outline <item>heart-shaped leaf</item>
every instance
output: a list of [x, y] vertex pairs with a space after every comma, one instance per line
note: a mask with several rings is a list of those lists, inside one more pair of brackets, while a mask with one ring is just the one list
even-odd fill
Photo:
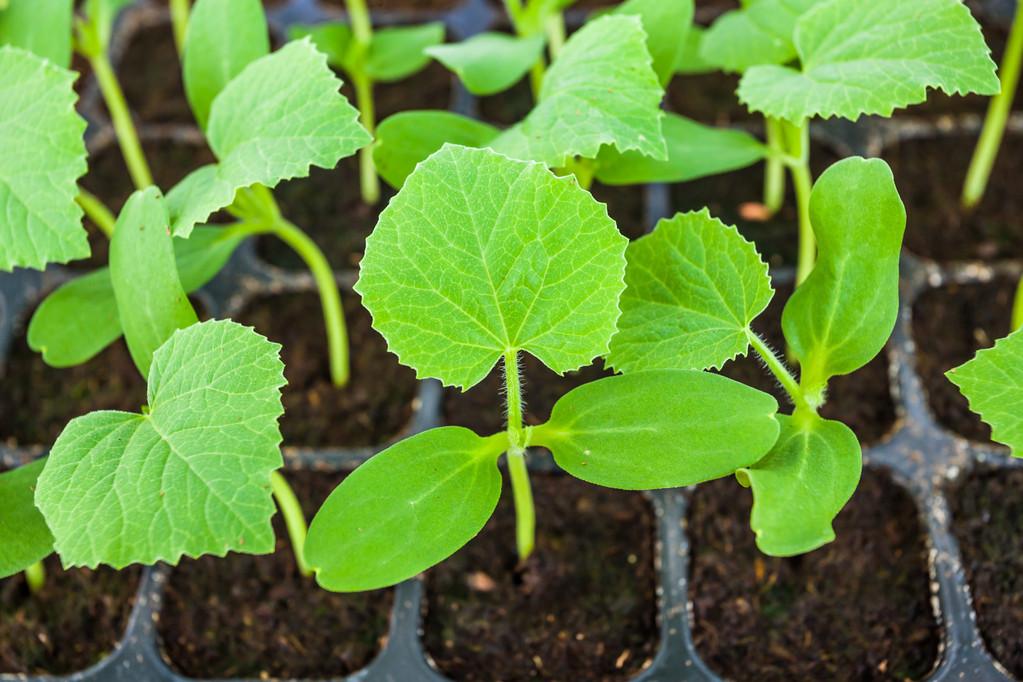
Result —
[[42, 515], [35, 506], [34, 498], [37, 480], [47, 460], [38, 460], [32, 463], [0, 474], [0, 517], [0, 580], [24, 570], [53, 552], [53, 538]]

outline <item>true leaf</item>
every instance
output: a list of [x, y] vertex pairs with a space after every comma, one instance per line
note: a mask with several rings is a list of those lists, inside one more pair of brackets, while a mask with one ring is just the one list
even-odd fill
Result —
[[617, 371], [627, 372], [652, 369], [694, 369], [719, 368], [727, 361], [748, 351], [750, 324], [768, 305], [774, 295], [767, 267], [752, 243], [743, 238], [734, 227], [724, 225], [705, 210], [697, 213], [678, 214], [673, 219], [660, 221], [653, 232], [631, 243], [627, 252], [626, 289], [622, 297], [618, 334], [612, 340], [608, 361]]
[[37, 480], [47, 460], [38, 460], [32, 463], [0, 474], [0, 517], [0, 580], [24, 570], [53, 552], [53, 538], [42, 515], [35, 506], [34, 497]]
[[614, 14], [638, 16], [647, 35], [647, 46], [653, 60], [653, 67], [662, 85], [668, 84], [674, 74], [675, 68], [686, 45], [687, 35], [692, 25], [694, 10], [693, 0], [626, 0], [614, 10]]
[[605, 208], [569, 178], [558, 178], [540, 164], [515, 161], [494, 152], [447, 145], [416, 169], [384, 212], [368, 241], [356, 288], [390, 350], [422, 377], [439, 378], [443, 383], [467, 389], [482, 380], [504, 353], [521, 350], [531, 353], [558, 374], [586, 365], [605, 352], [619, 314], [617, 303], [623, 287], [626, 239], [619, 233]]
[[974, 359], [947, 373], [948, 378], [959, 387], [964, 396], [969, 400], [971, 409], [992, 427], [993, 439], [1010, 447], [1014, 456], [1023, 458], [1023, 330], [1018, 330], [1007, 337], [998, 341], [993, 348], [981, 350]]
[[268, 54], [270, 50], [268, 28], [261, 0], [197, 0], [190, 14], [183, 60], [183, 75], [186, 95], [200, 127], [205, 128], [213, 101], [220, 91], [250, 63]]
[[152, 187], [136, 192], [128, 199], [117, 221], [110, 247], [110, 275], [116, 299], [119, 319], [133, 360], [143, 376], [148, 375], [154, 352], [164, 344], [176, 330], [195, 324], [198, 320], [179, 278], [169, 227], [169, 218], [164, 200], [158, 188]]
[[859, 0], [825, 0], [803, 15], [796, 25], [795, 42], [801, 65], [799, 69], [773, 65], [753, 66], [743, 76], [738, 93], [741, 101], [767, 116], [797, 122], [816, 116], [854, 119], [867, 114], [891, 115], [894, 109], [924, 102], [928, 88], [938, 88], [949, 94], [995, 94], [1001, 88], [979, 26], [961, 0], [915, 0], [911, 2], [863, 2]]
[[469, 91], [477, 95], [490, 95], [505, 91], [524, 77], [531, 67], [542, 58], [545, 41], [543, 34], [524, 37], [517, 37], [502, 33], [489, 32], [477, 35], [461, 43], [435, 46], [428, 49], [427, 53], [458, 75]]
[[780, 431], [775, 416], [779, 405], [772, 396], [719, 375], [689, 370], [659, 370], [605, 378], [574, 389], [556, 403], [549, 422], [532, 430], [531, 443], [550, 448], [558, 465], [576, 477], [595, 484], [619, 489], [642, 490], [685, 486], [725, 476], [762, 458], [774, 444]]
[[167, 197], [175, 235], [188, 236], [195, 224], [204, 222], [214, 212], [230, 205], [239, 189], [258, 183], [271, 188], [284, 180], [308, 175], [310, 166], [333, 168], [339, 160], [352, 154], [370, 141], [369, 135], [358, 122], [358, 113], [339, 92], [341, 83], [326, 64], [326, 59], [307, 38], [287, 45], [278, 51], [252, 62], [217, 95], [212, 106], [206, 135], [219, 162], [196, 170], [170, 191]]
[[365, 68], [367, 73], [372, 79], [382, 82], [392, 82], [404, 79], [423, 69], [431, 60], [425, 50], [444, 42], [445, 24], [438, 22], [417, 26], [396, 27], [382, 29], [375, 32], [366, 59]]
[[90, 251], [82, 221], [82, 212], [74, 200], [78, 193], [77, 180], [86, 172], [85, 122], [75, 111], [74, 74], [42, 58], [18, 47], [4, 46], [0, 48], [0, 150], [0, 243], [0, 270], [9, 271], [16, 267], [42, 269], [50, 262], [64, 263], [89, 256]]
[[305, 559], [316, 572], [318, 584], [329, 590], [341, 592], [370, 590], [393, 585], [412, 577], [454, 553], [481, 531], [497, 505], [502, 484], [496, 461], [508, 442], [504, 433], [485, 439], [461, 427], [445, 427], [424, 432], [405, 440], [374, 456], [350, 475], [333, 492], [313, 519], [305, 546]]
[[798, 19], [821, 0], [756, 0], [745, 7], [725, 13], [714, 22], [704, 35], [700, 56], [705, 61], [725, 71], [741, 73], [754, 66], [768, 64], [786, 64], [797, 57], [794, 35]]
[[71, 64], [72, 40], [73, 0], [12, 0], [9, 4], [0, 9], [0, 45], [8, 44], [25, 49], [49, 60], [60, 67], [69, 68]]
[[798, 359], [802, 370], [802, 382], [810, 391], [821, 390], [831, 377], [850, 373], [865, 365], [881, 351], [892, 331], [898, 313], [899, 259], [906, 222], [906, 214], [890, 169], [883, 160], [852, 157], [834, 164], [816, 182], [810, 198], [810, 216], [819, 247], [818, 261], [814, 270], [788, 301], [783, 314], [783, 330], [793, 356]]
[[140, 414], [109, 411], [94, 412], [71, 421], [57, 440], [38, 485], [35, 499], [55, 538], [55, 546], [65, 566], [96, 566], [102, 562], [118, 568], [134, 563], [177, 562], [181, 556], [224, 555], [229, 551], [259, 554], [274, 550], [270, 473], [281, 466], [279, 418], [283, 412], [279, 389], [285, 384], [278, 345], [231, 321], [209, 321], [177, 331], [154, 355], [148, 386], [149, 409]]
[[801, 420], [780, 414], [781, 434], [771, 453], [755, 464], [736, 473], [741, 483], [752, 488], [754, 501], [751, 517], [751, 526], [760, 550], [769, 556], [791, 556], [811, 551], [836, 539], [831, 523], [853, 494], [859, 482], [862, 466], [861, 448], [854, 433], [841, 422], [824, 420], [812, 415]]

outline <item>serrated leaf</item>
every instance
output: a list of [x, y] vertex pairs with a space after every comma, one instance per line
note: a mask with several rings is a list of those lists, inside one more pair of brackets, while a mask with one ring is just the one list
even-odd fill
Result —
[[0, 474], [0, 517], [0, 579], [8, 577], [24, 570], [53, 552], [53, 538], [42, 515], [35, 506], [34, 497], [37, 480], [47, 462], [43, 459]]
[[617, 370], [625, 373], [654, 369], [694, 369], [719, 368], [727, 361], [748, 351], [750, 323], [769, 305], [774, 293], [766, 265], [752, 243], [743, 238], [734, 227], [726, 226], [704, 210], [697, 213], [678, 214], [673, 219], [660, 221], [653, 232], [631, 243], [627, 252], [626, 290], [621, 299], [622, 314], [617, 334], [612, 340], [607, 362]]
[[358, 113], [339, 92], [341, 83], [326, 64], [326, 59], [307, 38], [287, 45], [279, 50], [250, 64], [222, 90], [213, 103], [207, 131], [208, 141], [219, 162], [196, 170], [170, 191], [167, 197], [175, 235], [187, 236], [195, 225], [206, 221], [211, 214], [231, 204], [238, 190], [256, 183], [272, 188], [283, 180], [308, 176], [310, 166], [333, 168], [339, 160], [353, 154], [372, 139], [358, 121]]
[[779, 405], [772, 396], [719, 375], [689, 370], [659, 370], [609, 377], [575, 388], [556, 403], [549, 422], [532, 430], [531, 443], [549, 448], [559, 466], [577, 478], [610, 488], [645, 490], [686, 486], [725, 476], [762, 458], [776, 441], [779, 429], [775, 416]]
[[558, 178], [540, 164], [513, 160], [491, 151], [447, 145], [419, 166], [387, 208], [369, 239], [356, 288], [390, 350], [422, 377], [439, 378], [443, 383], [467, 389], [482, 380], [506, 351], [528, 351], [557, 373], [578, 369], [605, 352], [619, 314], [617, 302], [624, 286], [625, 240], [603, 207], [569, 178]]
[[692, 26], [694, 11], [694, 0], [627, 0], [614, 9], [614, 14], [639, 17], [647, 37], [647, 46], [653, 60], [653, 67], [662, 85], [666, 85], [674, 74], [675, 68], [686, 45], [687, 34]]
[[853, 120], [862, 115], [890, 116], [894, 109], [924, 102], [929, 88], [941, 89], [949, 95], [973, 93], [992, 96], [1001, 88], [979, 26], [961, 0], [915, 0], [911, 2], [863, 2], [859, 0], [825, 0], [802, 16], [796, 26], [795, 43], [801, 62], [801, 69], [770, 65], [754, 66], [745, 73], [738, 92], [741, 101], [765, 116], [799, 122], [807, 118], [837, 116]]
[[751, 522], [759, 549], [769, 556], [791, 556], [811, 551], [836, 539], [831, 523], [854, 493], [859, 482], [862, 468], [862, 456], [859, 443], [854, 433], [841, 422], [826, 420], [813, 416], [801, 420], [780, 414], [781, 434], [776, 445], [768, 455], [754, 465], [737, 473], [740, 481], [752, 488], [754, 499]]
[[598, 156], [597, 180], [606, 185], [629, 185], [655, 183], [680, 183], [744, 168], [765, 159], [769, 151], [762, 143], [745, 131], [707, 126], [675, 114], [667, 113], [664, 118], [664, 130], [668, 153], [666, 160], [657, 160], [634, 151], [622, 153], [610, 147], [605, 147]]
[[563, 167], [573, 156], [594, 160], [604, 145], [612, 145], [620, 151], [634, 150], [657, 159], [666, 159], [667, 151], [662, 130], [662, 111], [660, 107], [663, 92], [646, 46], [646, 36], [639, 18], [632, 16], [605, 16], [588, 23], [568, 41], [544, 79], [538, 104], [525, 120], [494, 140], [491, 146], [497, 151], [516, 158], [540, 161], [551, 167]]
[[127, 201], [118, 218], [110, 245], [110, 277], [116, 299], [119, 319], [133, 360], [143, 376], [148, 375], [153, 355], [176, 331], [197, 323], [198, 319], [179, 278], [169, 227], [170, 222], [163, 196], [158, 188], [150, 187], [134, 193]]
[[177, 562], [181, 556], [224, 555], [229, 551], [259, 554], [273, 551], [274, 535], [270, 520], [275, 510], [270, 491], [270, 474], [282, 465], [278, 419], [283, 412], [279, 389], [285, 384], [278, 346], [249, 329], [230, 321], [208, 321], [178, 331], [154, 355], [148, 386], [149, 411], [142, 414], [109, 411], [95, 412], [72, 420], [54, 444], [47, 466], [39, 480], [36, 501], [55, 538], [55, 546], [65, 566], [96, 566], [102, 563], [118, 568], [134, 563]]
[[447, 143], [469, 147], [484, 147], [501, 133], [498, 129], [488, 124], [457, 114], [441, 111], [414, 111], [395, 114], [381, 123], [377, 130], [374, 148], [374, 161], [379, 175], [394, 188], [400, 189], [417, 165], [439, 150]]
[[313, 519], [305, 545], [305, 560], [316, 572], [318, 583], [327, 590], [342, 592], [369, 590], [393, 585], [414, 576], [450, 556], [478, 534], [493, 513], [500, 496], [502, 484], [496, 460], [509, 442], [504, 433], [485, 439], [462, 427], [445, 427], [427, 431], [407, 439], [374, 456], [345, 479], [330, 496]]
[[352, 40], [352, 30], [348, 24], [341, 22], [326, 22], [312, 25], [298, 24], [291, 26], [288, 33], [290, 40], [300, 40], [308, 36], [319, 51], [323, 52], [327, 57], [328, 64], [337, 69], [348, 69], [350, 65], [349, 58], [349, 52]]
[[[29, 348], [42, 354], [44, 362], [54, 367], [69, 367], [85, 363], [123, 335], [109, 269], [103, 268], [65, 283], [44, 299], [33, 315], [28, 328], [27, 339]], [[174, 239], [175, 262], [181, 283], [186, 292], [194, 292], [211, 280], [223, 267], [244, 238], [243, 234], [223, 229], [203, 226], [196, 228], [189, 239]]]
[[906, 213], [887, 163], [882, 160], [853, 157], [836, 163], [823, 173], [814, 186], [810, 200], [810, 215], [819, 250], [818, 261], [812, 273], [790, 298], [783, 312], [783, 330], [792, 354], [800, 363], [803, 385], [810, 391], [822, 390], [831, 377], [850, 373], [865, 365], [881, 351], [893, 330], [899, 307], [899, 261], [906, 220]]
[[9, 44], [32, 52], [64, 68], [70, 68], [72, 53], [72, 34], [73, 0], [13, 0], [8, 4], [0, 8], [0, 45]]
[[992, 427], [993, 439], [1010, 447], [1014, 457], [1023, 457], [1023, 330], [1018, 330], [998, 341], [993, 348], [979, 351], [974, 359], [948, 372], [946, 376], [955, 384], [969, 401], [971, 409]]
[[365, 68], [368, 75], [377, 82], [392, 82], [404, 79], [423, 69], [430, 62], [430, 56], [426, 53], [427, 49], [444, 42], [445, 26], [441, 21], [417, 26], [405, 26], [381, 29], [375, 32], [366, 59]]
[[4, 46], [0, 48], [0, 150], [0, 265], [0, 270], [9, 271], [16, 267], [42, 269], [50, 262], [64, 263], [89, 256], [90, 251], [82, 221], [82, 212], [75, 202], [78, 192], [77, 181], [86, 171], [85, 122], [75, 111], [74, 74], [36, 55], [18, 47]]
[[542, 57], [546, 41], [542, 34], [525, 37], [518, 37], [502, 33], [489, 32], [480, 34], [460, 43], [434, 46], [428, 49], [427, 54], [440, 62], [459, 77], [469, 91], [480, 96], [495, 94], [506, 90], [521, 80]]
[[270, 52], [268, 28], [261, 0], [197, 0], [189, 17], [183, 61], [183, 78], [187, 98], [200, 127], [206, 128], [212, 104], [217, 95], [249, 64]]
[[742, 8], [725, 13], [714, 22], [704, 35], [700, 55], [703, 60], [725, 71], [741, 73], [754, 66], [768, 64], [786, 64], [797, 57], [794, 35], [798, 19], [822, 0], [758, 0]]

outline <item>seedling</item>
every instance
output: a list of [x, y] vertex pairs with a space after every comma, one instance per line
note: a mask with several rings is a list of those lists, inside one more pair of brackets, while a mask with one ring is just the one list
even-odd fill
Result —
[[881, 351], [892, 331], [898, 312], [899, 258], [906, 216], [888, 165], [884, 161], [849, 158], [834, 165], [822, 175], [811, 193], [809, 209], [820, 246], [820, 261], [810, 276], [788, 301], [781, 319], [785, 338], [802, 371], [798, 379], [750, 325], [774, 297], [766, 263], [736, 229], [712, 218], [706, 210], [661, 221], [652, 233], [630, 244], [619, 331], [612, 341], [607, 363], [628, 378], [652, 371], [716, 368], [752, 348], [785, 390], [794, 408], [790, 415], [778, 415], [782, 433], [771, 451], [751, 464], [735, 468], [739, 483], [752, 488], [754, 499], [751, 522], [760, 550], [769, 555], [786, 556], [808, 552], [834, 539], [832, 521], [855, 491], [861, 474], [861, 447], [847, 425], [818, 416], [831, 378], [857, 371]]
[[624, 287], [626, 242], [604, 208], [570, 178], [558, 178], [540, 163], [515, 161], [492, 151], [446, 145], [416, 169], [382, 215], [368, 243], [357, 288], [392, 353], [422, 376], [465, 390], [482, 381], [500, 361], [506, 377], [507, 429], [484, 438], [462, 427], [435, 428], [407, 439], [371, 458], [341, 483], [312, 520], [304, 556], [323, 587], [336, 591], [360, 591], [396, 584], [447, 558], [478, 533], [494, 511], [503, 485], [497, 461], [505, 453], [517, 518], [516, 547], [522, 559], [534, 548], [535, 518], [526, 462], [529, 447], [548, 447], [559, 466], [573, 476], [598, 485], [633, 490], [683, 486], [718, 477], [755, 463], [771, 449], [778, 436], [775, 399], [721, 376], [690, 370], [665, 369], [603, 379], [570, 391], [554, 407], [550, 421], [535, 428], [523, 425], [523, 396], [518, 363], [520, 352], [530, 353], [557, 374], [576, 370], [606, 352], [619, 316], [618, 302]]

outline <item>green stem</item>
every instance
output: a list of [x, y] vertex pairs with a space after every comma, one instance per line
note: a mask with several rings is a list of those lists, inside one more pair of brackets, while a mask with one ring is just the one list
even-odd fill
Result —
[[526, 435], [523, 428], [521, 387], [517, 351], [508, 351], [504, 355], [509, 446], [507, 453], [507, 459], [516, 513], [516, 543], [520, 561], [525, 561], [533, 551], [535, 543], [535, 513], [532, 492], [525, 460]]
[[108, 239], [112, 238], [116, 222], [116, 218], [109, 208], [106, 207], [100, 199], [86, 190], [80, 187], [76, 201], [96, 227], [101, 230]]
[[817, 412], [807, 397], [803, 389], [782, 361], [762, 338], [751, 330], [747, 329], [747, 336], [751, 345], [764, 361], [767, 367], [778, 380], [790, 397], [797, 411]]
[[368, 50], [372, 41], [373, 33], [371, 18], [365, 0], [345, 0], [350, 22], [352, 27], [353, 37], [357, 44]]
[[298, 569], [302, 576], [309, 577], [313, 574], [304, 557], [304, 547], [308, 530], [308, 526], [300, 504], [292, 488], [282, 474], [278, 471], [274, 471], [271, 475], [271, 486], [273, 495], [284, 519], [291, 542]]
[[[516, 34], [520, 37], [528, 37], [535, 34], [540, 28], [527, 26], [523, 20], [524, 11], [521, 0], [504, 0], [505, 8]], [[530, 84], [535, 100], [539, 99], [546, 71], [545, 59], [541, 56], [530, 70]]]
[[777, 119], [765, 118], [765, 132], [766, 142], [771, 154], [767, 159], [765, 168], [764, 205], [769, 215], [775, 215], [782, 207], [784, 201], [785, 185], [785, 165], [781, 156], [785, 153], [784, 144], [784, 138], [780, 123]]
[[548, 42], [548, 51], [551, 62], [555, 61], [564, 46], [566, 39], [566, 30], [564, 16], [560, 11], [551, 13], [546, 19], [545, 26]]
[[799, 249], [796, 279], [796, 286], [801, 285], [813, 270], [816, 262], [817, 246], [810, 215], [810, 198], [813, 186], [813, 181], [809, 163], [809, 122], [805, 119], [798, 127], [783, 121], [782, 125], [788, 158], [787, 164], [791, 173], [797, 201], [799, 220]]
[[190, 0], [170, 0], [169, 5], [175, 43], [180, 58], [184, 57], [185, 42], [190, 11]]
[[89, 57], [90, 64], [96, 77], [101, 92], [108, 109], [121, 150], [136, 189], [144, 189], [154, 184], [150, 170], [143, 151], [122, 90], [107, 56], [104, 51]]
[[24, 573], [27, 584], [31, 593], [36, 594], [43, 588], [46, 578], [45, 568], [42, 562], [38, 562], [25, 569]]
[[1021, 278], [1015, 297], [1012, 318], [1012, 331], [1023, 329], [1023, 278]]
[[[360, 119], [362, 124], [371, 136], [375, 138], [376, 132], [375, 105], [373, 93], [374, 84], [371, 78], [363, 74], [353, 75], [353, 85], [355, 89], [357, 105], [360, 111]], [[361, 189], [364, 202], [369, 205], [374, 205], [380, 201], [380, 184], [373, 157], [373, 145], [366, 145], [360, 152], [360, 165]]]
[[1021, 64], [1023, 60], [1023, 8], [1018, 8], [1015, 17], [1000, 69], [1001, 92], [991, 100], [982, 133], [970, 164], [961, 199], [962, 206], [966, 209], [974, 209], [983, 198], [1002, 141], [1016, 91], [1020, 80]]

